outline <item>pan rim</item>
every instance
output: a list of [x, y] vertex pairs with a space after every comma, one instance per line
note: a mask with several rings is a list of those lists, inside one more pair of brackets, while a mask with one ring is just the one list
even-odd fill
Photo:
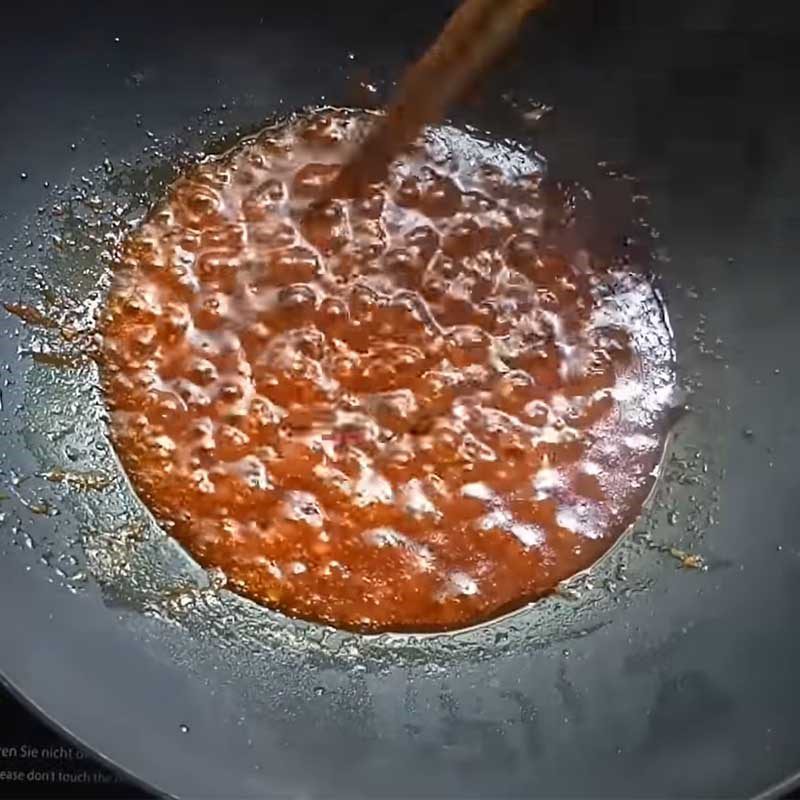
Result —
[[153, 784], [146, 781], [116, 762], [112, 758], [93, 746], [85, 742], [83, 738], [74, 732], [66, 725], [47, 713], [34, 699], [23, 691], [4, 671], [0, 670], [0, 687], [8, 692], [12, 698], [37, 720], [42, 723], [52, 732], [62, 737], [69, 743], [88, 755], [109, 771], [121, 777], [127, 782], [144, 792], [152, 793], [167, 800], [178, 800], [177, 796], [169, 793]]

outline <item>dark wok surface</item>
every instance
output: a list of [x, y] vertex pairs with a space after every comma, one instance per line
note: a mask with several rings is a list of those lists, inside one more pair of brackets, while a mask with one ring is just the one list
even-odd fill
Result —
[[[527, 32], [520, 54], [497, 82], [558, 108], [534, 139], [558, 176], [582, 177], [598, 159], [630, 164], [652, 197], [653, 216], [671, 260], [661, 268], [693, 411], [678, 424], [673, 451], [683, 463], [662, 502], [639, 527], [653, 538], [631, 541], [595, 573], [599, 591], [581, 586], [581, 600], [555, 599], [477, 633], [399, 642], [318, 633], [257, 610], [208, 584], [208, 580], [151, 529], [141, 539], [123, 533], [136, 504], [121, 484], [82, 506], [64, 486], [14, 480], [61, 465], [67, 443], [76, 448], [75, 469], [114, 469], [108, 453], [78, 443], [101, 427], [97, 400], [82, 394], [92, 375], [78, 370], [63, 378], [17, 354], [30, 335], [11, 317], [0, 315], [0, 434], [0, 638], [0, 670], [6, 682], [81, 742], [149, 785], [179, 797], [478, 797], [735, 797], [755, 795], [799, 770], [800, 645], [794, 635], [800, 558], [797, 454], [798, 354], [800, 115], [795, 88], [800, 78], [800, 15], [792, 4], [741, 2], [576, 2], [563, 2]], [[167, 138], [213, 107], [206, 129], [256, 124], [277, 107], [348, 98], [344, 76], [354, 62], [379, 83], [422, 46], [452, 3], [367, 3], [344, 0], [342, 16], [331, 18], [328, 3], [229, 5], [220, 19], [203, 5], [155, 4], [125, 11], [78, 3], [49, 15], [47, 5], [11, 12], [0, 34], [0, 242], [21, 235], [0, 266], [0, 297], [27, 298], [35, 264], [79, 298], [90, 292], [101, 271], [76, 254], [74, 265], [38, 252], [39, 227], [23, 227], [51, 197], [42, 184], [74, 181], [104, 159], [132, 158], [156, 138]], [[709, 567], [704, 574], [680, 568], [659, 545], [700, 552]], [[88, 561], [61, 577], [52, 567], [69, 539]], [[140, 582], [135, 573], [151, 554], [162, 564]], [[41, 514], [33, 497], [59, 505], [59, 516]], [[130, 545], [131, 559], [104, 560], [104, 553]], [[511, 124], [492, 116], [485, 127]]]

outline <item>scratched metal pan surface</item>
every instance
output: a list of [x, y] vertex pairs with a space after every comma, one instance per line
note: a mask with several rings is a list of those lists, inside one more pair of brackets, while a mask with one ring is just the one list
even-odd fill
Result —
[[[156, 526], [121, 475], [104, 433], [104, 410], [91, 361], [58, 351], [55, 331], [0, 312], [0, 671], [5, 682], [56, 726], [153, 791], [184, 798], [221, 797], [745, 797], [767, 792], [800, 769], [800, 642], [795, 634], [800, 574], [800, 481], [797, 476], [800, 394], [800, 216], [800, 108], [792, 94], [800, 83], [800, 26], [795, 5], [712, 2], [562, 1], [529, 26], [514, 57], [502, 65], [464, 115], [481, 128], [522, 141], [546, 156], [551, 174], [592, 184], [602, 160], [606, 176], [631, 171], [649, 196], [661, 288], [670, 312], [687, 412], [676, 424], [656, 499], [630, 536], [596, 568], [545, 602], [475, 630], [438, 636], [360, 637], [290, 620], [240, 599], [200, 569]], [[181, 156], [306, 104], [350, 102], [358, 82], [374, 83], [380, 95], [441, 24], [452, 2], [340, 2], [284, 4], [44, 4], [5, 12], [0, 39], [0, 295], [5, 302], [96, 309], [106, 285], [103, 236], [142, 211], [164, 185]], [[532, 100], [555, 108], [532, 129], [521, 116]], [[685, 555], [698, 555], [706, 569], [686, 569]]]

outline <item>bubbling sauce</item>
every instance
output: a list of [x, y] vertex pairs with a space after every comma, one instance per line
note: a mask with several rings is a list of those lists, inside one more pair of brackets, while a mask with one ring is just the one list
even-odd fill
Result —
[[330, 186], [373, 120], [366, 112], [324, 109], [292, 118], [191, 169], [125, 242], [103, 320], [103, 376], [115, 446], [136, 490], [164, 526], [205, 566], [223, 569], [232, 589], [288, 614], [360, 631], [443, 630], [480, 622], [551, 592], [560, 581], [590, 566], [634, 522], [654, 482], [663, 448], [665, 411], [673, 381], [671, 340], [663, 311], [644, 276], [548, 243], [541, 163], [516, 147], [489, 143], [450, 127], [431, 128], [394, 166], [388, 181], [371, 185], [355, 199], [327, 199]]

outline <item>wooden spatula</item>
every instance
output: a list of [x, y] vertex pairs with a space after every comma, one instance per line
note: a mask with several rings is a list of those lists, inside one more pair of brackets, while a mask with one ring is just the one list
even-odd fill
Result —
[[331, 196], [354, 196], [361, 186], [383, 180], [393, 159], [418, 136], [424, 125], [440, 121], [450, 106], [462, 96], [475, 80], [510, 43], [527, 14], [545, 4], [545, 0], [465, 0], [448, 21], [439, 37], [422, 58], [408, 70], [385, 116], [375, 127], [351, 160], [343, 169], [330, 191]]

